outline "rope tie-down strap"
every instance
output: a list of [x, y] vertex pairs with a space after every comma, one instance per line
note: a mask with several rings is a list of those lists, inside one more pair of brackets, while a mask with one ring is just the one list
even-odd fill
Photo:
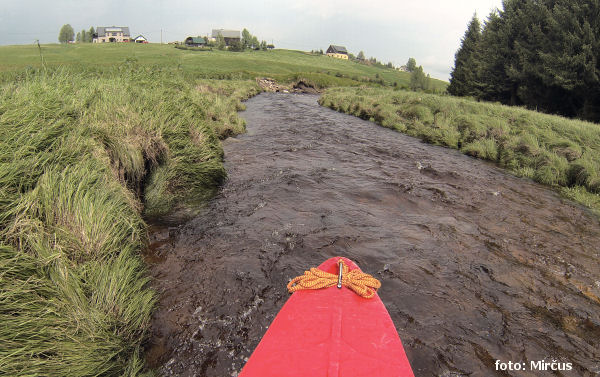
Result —
[[313, 289], [321, 289], [331, 287], [337, 285], [338, 288], [345, 286], [353, 291], [360, 296], [366, 298], [372, 298], [376, 293], [377, 289], [381, 287], [380, 281], [368, 274], [361, 272], [358, 268], [351, 271], [342, 258], [337, 261], [339, 271], [338, 275], [326, 272], [314, 267], [307, 271], [302, 275], [295, 278], [290, 281], [287, 286], [289, 292], [292, 293], [299, 290]]

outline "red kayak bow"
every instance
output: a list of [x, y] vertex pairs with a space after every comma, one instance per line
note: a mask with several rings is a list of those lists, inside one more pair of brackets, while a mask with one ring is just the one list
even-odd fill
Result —
[[369, 275], [362, 273], [356, 264], [345, 258], [337, 257], [329, 259], [318, 267], [293, 280], [288, 288], [294, 292], [278, 314], [238, 377], [302, 377], [346, 377], [375, 376], [414, 377], [412, 370], [397, 332], [388, 312], [376, 292], [379, 283]]

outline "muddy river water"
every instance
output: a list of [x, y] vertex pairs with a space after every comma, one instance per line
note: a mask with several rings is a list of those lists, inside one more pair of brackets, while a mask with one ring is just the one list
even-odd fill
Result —
[[[165, 376], [236, 376], [288, 296], [286, 285], [291, 278], [333, 256], [346, 256], [383, 282], [379, 294], [396, 326], [416, 376], [600, 376], [600, 226], [598, 220], [545, 187], [509, 175], [490, 164], [463, 155], [453, 150], [432, 146], [374, 124], [318, 106], [316, 95], [262, 94], [249, 100], [242, 115], [247, 121], [247, 133], [224, 141], [228, 179], [220, 192], [198, 216], [182, 224], [153, 226], [148, 259], [160, 299], [147, 352], [149, 363]], [[525, 363], [527, 371], [496, 371], [496, 361]], [[569, 371], [531, 370], [544, 360], [573, 368]]]

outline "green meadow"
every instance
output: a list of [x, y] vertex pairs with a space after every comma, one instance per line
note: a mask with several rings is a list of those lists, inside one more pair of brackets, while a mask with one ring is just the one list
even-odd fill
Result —
[[245, 131], [245, 124], [236, 112], [244, 108], [242, 100], [261, 92], [254, 78], [268, 76], [285, 83], [303, 81], [316, 87], [345, 86], [403, 87], [409, 83], [408, 74], [295, 51], [233, 52], [180, 50], [168, 45], [43, 45], [40, 50], [34, 45], [0, 47], [0, 322], [0, 375], [21, 376], [47, 375], [52, 376], [132, 376], [148, 373], [142, 356], [150, 319], [157, 297], [151, 289], [141, 253], [147, 242], [146, 220], [180, 209], [196, 207], [212, 196], [226, 177], [220, 140]]
[[[0, 74], [21, 70], [28, 67], [40, 68], [43, 60], [47, 67], [66, 66], [82, 66], [86, 69], [115, 70], [126, 60], [142, 66], [170, 69], [190, 75], [192, 79], [208, 78], [219, 79], [240, 79], [244, 80], [267, 76], [286, 83], [304, 79], [316, 87], [323, 88], [331, 86], [386, 85], [409, 88], [410, 74], [392, 69], [384, 69], [306, 52], [287, 50], [233, 52], [214, 50], [208, 51], [180, 50], [171, 45], [128, 43], [130, 44], [99, 44], [43, 45], [40, 52], [37, 45], [4, 46], [0, 48]], [[432, 90], [444, 91], [447, 85], [444, 81], [431, 79]]]

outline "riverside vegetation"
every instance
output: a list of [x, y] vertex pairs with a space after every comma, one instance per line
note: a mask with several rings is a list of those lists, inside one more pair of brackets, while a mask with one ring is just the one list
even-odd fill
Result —
[[142, 348], [157, 295], [148, 286], [148, 278], [140, 253], [147, 240], [145, 218], [167, 214], [182, 203], [198, 202], [211, 196], [225, 177], [220, 140], [244, 131], [244, 122], [236, 115], [244, 106], [240, 101], [261, 91], [253, 78], [267, 75], [283, 82], [302, 81], [319, 88], [335, 85], [403, 86], [409, 82], [409, 74], [290, 51], [232, 53], [221, 51], [196, 53], [157, 45], [42, 45], [41, 53], [35, 46], [1, 46], [0, 63], [0, 322], [0, 374], [13, 376], [32, 375], [75, 376], [152, 374], [145, 369]]
[[377, 88], [331, 88], [321, 97], [320, 104], [327, 107], [373, 121], [383, 126], [420, 138], [429, 143], [461, 150], [465, 154], [495, 162], [517, 175], [533, 179], [537, 182], [558, 188], [564, 195], [600, 212], [600, 128], [598, 124], [539, 113], [519, 108], [490, 103], [482, 103], [460, 98]]
[[0, 316], [3, 323], [0, 352], [0, 375], [137, 375], [144, 368], [140, 350], [156, 296], [146, 285], [148, 281], [139, 252], [147, 238], [142, 214], [149, 216], [166, 213], [177, 200], [208, 198], [225, 176], [219, 138], [243, 131], [244, 125], [235, 113], [242, 107], [238, 101], [258, 92], [254, 83], [204, 80], [201, 84], [186, 80], [185, 76], [155, 69], [136, 68], [125, 65], [113, 73], [62, 68], [51, 71], [24, 72], [2, 86], [0, 101], [0, 254]]

